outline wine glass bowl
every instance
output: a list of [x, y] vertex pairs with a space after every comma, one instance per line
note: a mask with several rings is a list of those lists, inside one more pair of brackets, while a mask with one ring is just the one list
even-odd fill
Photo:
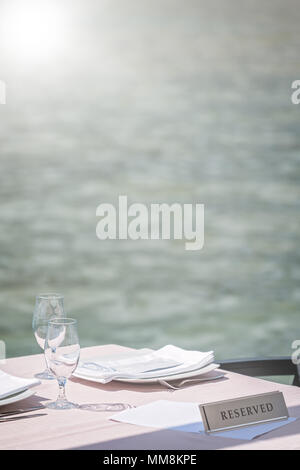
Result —
[[[65, 317], [64, 310], [64, 299], [63, 295], [56, 293], [46, 293], [42, 294], [37, 294], [36, 299], [35, 306], [33, 316], [32, 325], [35, 337], [38, 344], [42, 350], [44, 350], [45, 342], [48, 326], [48, 322], [53, 318], [61, 317]], [[52, 375], [47, 368], [45, 371], [36, 375], [37, 378], [46, 379], [54, 379], [53, 375]]]

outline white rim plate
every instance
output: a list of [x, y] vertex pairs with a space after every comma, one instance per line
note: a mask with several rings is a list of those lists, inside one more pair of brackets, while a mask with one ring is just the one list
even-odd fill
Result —
[[[162, 380], [170, 382], [171, 381], [199, 376], [207, 373], [218, 368], [220, 365], [213, 363], [207, 366], [197, 370], [192, 371], [174, 375], [167, 375], [159, 377], [154, 378], [132, 379], [125, 378], [123, 379], [119, 378], [113, 380], [119, 382], [141, 384], [154, 383], [158, 383]], [[87, 376], [74, 372], [73, 375], [74, 376], [81, 379], [98, 383], [101, 383], [101, 379], [95, 377]], [[102, 385], [106, 385], [103, 382]]]
[[35, 394], [35, 391], [31, 389], [27, 389], [25, 390], [12, 396], [4, 398], [5, 399], [0, 399], [0, 407], [4, 405], [5, 405], [17, 402], [27, 398]]
[[217, 369], [220, 365], [213, 363], [206, 366], [201, 369], [196, 370], [179, 374], [163, 376], [158, 378], [134, 379], [115, 379], [121, 382], [138, 383], [140, 384], [145, 383], [158, 383], [162, 380], [167, 381], [172, 381], [199, 376], [206, 374], [212, 371]]

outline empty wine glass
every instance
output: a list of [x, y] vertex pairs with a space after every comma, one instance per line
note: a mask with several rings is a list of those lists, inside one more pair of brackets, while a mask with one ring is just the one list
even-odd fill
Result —
[[68, 401], [65, 394], [65, 386], [68, 378], [72, 375], [78, 364], [80, 353], [80, 348], [77, 330], [77, 321], [71, 318], [58, 318], [49, 320], [44, 352], [48, 368], [57, 379], [59, 387], [59, 394], [56, 401], [46, 404], [47, 408], [58, 409], [67, 409], [78, 408], [78, 405], [75, 404]]
[[[41, 349], [44, 350], [45, 341], [48, 325], [48, 321], [54, 318], [61, 317], [65, 317], [64, 310], [64, 298], [61, 294], [51, 293], [47, 293], [45, 294], [40, 294], [36, 296], [36, 301], [33, 316], [32, 326], [36, 340]], [[38, 378], [43, 379], [54, 379], [53, 375], [49, 371], [47, 368], [45, 371], [34, 375]]]

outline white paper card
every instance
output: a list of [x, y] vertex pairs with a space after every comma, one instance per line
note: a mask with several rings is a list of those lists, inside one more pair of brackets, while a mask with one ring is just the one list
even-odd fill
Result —
[[[131, 424], [150, 427], [188, 432], [205, 434], [204, 427], [199, 409], [199, 403], [172, 402], [165, 400], [160, 400], [149, 404], [123, 411], [112, 416], [110, 420]], [[216, 436], [237, 439], [249, 440], [278, 428], [296, 420], [296, 418], [289, 418], [288, 420], [277, 422], [254, 425], [239, 429], [209, 434], [211, 436]]]

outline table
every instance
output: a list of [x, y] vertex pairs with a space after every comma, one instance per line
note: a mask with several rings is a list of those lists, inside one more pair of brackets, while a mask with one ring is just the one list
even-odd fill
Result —
[[[43, 415], [33, 418], [1, 423], [0, 449], [76, 449], [135, 450], [139, 449], [156, 450], [162, 449], [173, 450], [226, 449], [300, 449], [300, 419], [294, 422], [251, 441], [246, 441], [175, 431], [154, 429], [115, 422], [107, 419], [115, 413], [109, 412], [98, 412], [82, 410], [71, 410], [61, 411], [45, 409], [34, 412], [32, 415]], [[73, 378], [67, 382], [67, 399], [81, 404], [88, 403], [121, 402], [137, 406], [161, 399], [167, 400], [203, 403], [278, 390], [283, 392], [291, 416], [300, 418], [300, 388], [268, 382], [264, 380], [227, 372], [225, 378], [218, 381], [203, 382], [178, 391], [172, 392], [157, 384], [139, 385], [114, 382], [104, 385]], [[43, 354], [9, 359], [1, 367], [4, 371], [17, 375], [29, 377], [45, 368]], [[21, 404], [30, 407], [56, 398], [58, 391], [57, 381], [44, 381], [36, 389], [36, 393]], [[102, 354], [110, 354], [130, 349], [115, 345], [107, 345], [82, 349], [81, 355], [83, 359]], [[19, 404], [12, 404], [1, 408], [1, 411], [17, 408]]]

